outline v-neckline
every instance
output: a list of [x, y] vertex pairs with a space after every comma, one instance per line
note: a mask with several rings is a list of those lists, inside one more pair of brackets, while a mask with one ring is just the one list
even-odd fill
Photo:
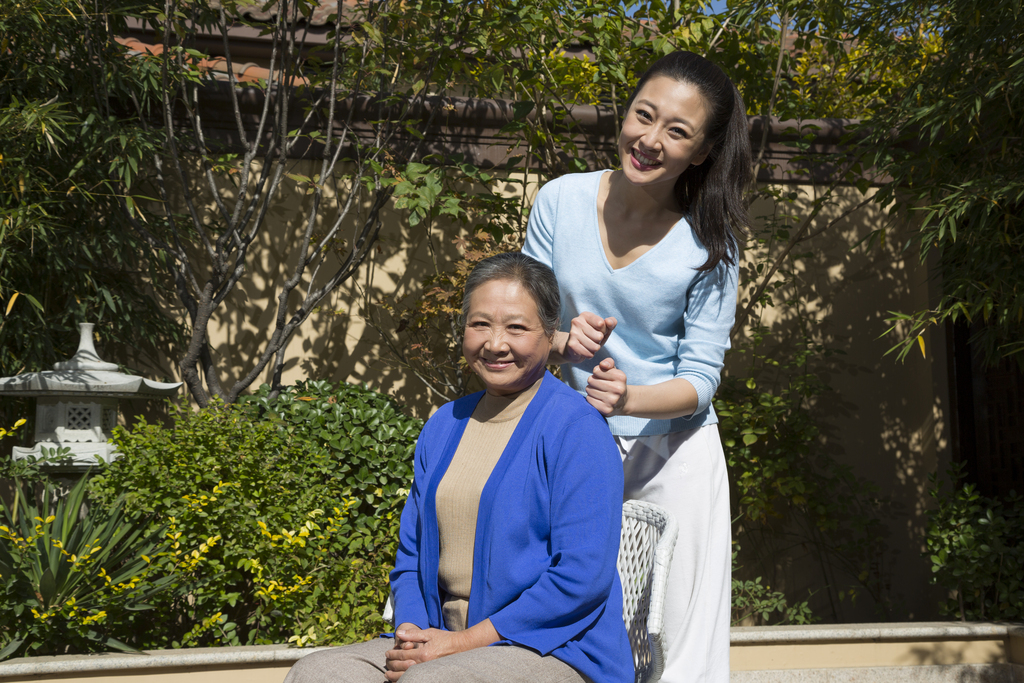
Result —
[[[665, 234], [646, 251], [628, 263], [618, 268], [612, 266], [609, 254], [610, 250], [602, 233], [602, 216], [597, 204], [601, 193], [601, 184], [605, 175], [609, 175], [615, 171], [604, 171], [598, 178], [597, 187], [591, 203], [598, 247], [605, 265], [609, 272], [614, 273], [623, 271], [631, 267], [657, 248], [666, 241], [669, 236], [675, 229], [683, 218], [676, 220]], [[605, 226], [605, 235], [607, 232], [607, 226]]]

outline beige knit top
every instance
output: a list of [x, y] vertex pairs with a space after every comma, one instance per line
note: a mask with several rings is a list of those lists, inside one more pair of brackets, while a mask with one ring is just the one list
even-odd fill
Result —
[[439, 586], [445, 597], [442, 609], [445, 626], [452, 631], [463, 630], [467, 627], [468, 603], [471, 589], [476, 526], [480, 497], [489, 477], [512, 435], [522, 415], [541, 384], [542, 377], [527, 389], [512, 397], [495, 396], [485, 392], [472, 415], [450, 464], [437, 489], [436, 509], [440, 543]]

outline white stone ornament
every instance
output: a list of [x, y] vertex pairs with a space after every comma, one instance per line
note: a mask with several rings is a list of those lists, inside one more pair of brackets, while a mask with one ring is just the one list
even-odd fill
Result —
[[108, 439], [117, 422], [119, 398], [152, 399], [169, 397], [175, 395], [183, 383], [162, 383], [119, 372], [116, 364], [102, 361], [95, 350], [92, 323], [81, 323], [79, 348], [70, 360], [56, 363], [53, 370], [0, 378], [0, 396], [37, 397], [35, 433], [35, 445], [31, 448], [13, 447], [13, 459], [37, 458], [61, 448], [69, 450], [63, 459], [53, 465], [62, 469], [79, 470], [94, 466], [100, 461], [109, 462], [120, 456]]

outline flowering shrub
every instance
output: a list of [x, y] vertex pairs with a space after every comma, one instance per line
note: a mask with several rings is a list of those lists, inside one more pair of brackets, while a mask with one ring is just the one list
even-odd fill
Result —
[[[140, 422], [132, 430], [116, 429], [114, 439], [123, 456], [88, 481], [84, 478], [65, 495], [29, 464], [17, 486], [14, 506], [0, 508], [0, 584], [4, 601], [0, 614], [0, 659], [21, 654], [56, 654], [106, 650], [284, 642], [306, 645], [349, 642], [369, 637], [385, 627], [379, 615], [388, 590], [387, 576], [394, 558], [400, 512], [412, 477], [411, 454], [422, 423], [403, 415], [389, 398], [360, 387], [309, 381], [272, 398], [267, 388], [235, 406], [214, 405], [197, 412], [184, 403], [173, 407], [171, 428]], [[45, 491], [37, 505], [33, 492], [38, 484]]]
[[379, 615], [387, 593], [387, 576], [394, 559], [399, 517], [412, 475], [412, 450], [422, 422], [404, 416], [388, 398], [364, 388], [309, 381], [272, 398], [267, 388], [235, 406], [215, 404], [196, 412], [184, 404], [172, 407], [173, 428], [140, 422], [132, 430], [116, 429], [114, 439], [123, 457], [106, 467], [92, 482], [91, 491], [101, 506], [122, 497], [126, 507], [168, 526], [171, 545], [160, 560], [175, 589], [154, 596], [141, 646], [148, 648], [293, 642], [301, 644], [349, 642], [373, 635], [384, 627]]

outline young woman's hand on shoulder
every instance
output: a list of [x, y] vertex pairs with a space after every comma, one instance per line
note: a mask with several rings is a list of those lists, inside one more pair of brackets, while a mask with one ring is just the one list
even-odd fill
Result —
[[588, 380], [586, 390], [588, 402], [606, 417], [622, 413], [628, 398], [628, 391], [627, 378], [624, 372], [616, 367], [613, 359], [607, 358], [600, 362]]

